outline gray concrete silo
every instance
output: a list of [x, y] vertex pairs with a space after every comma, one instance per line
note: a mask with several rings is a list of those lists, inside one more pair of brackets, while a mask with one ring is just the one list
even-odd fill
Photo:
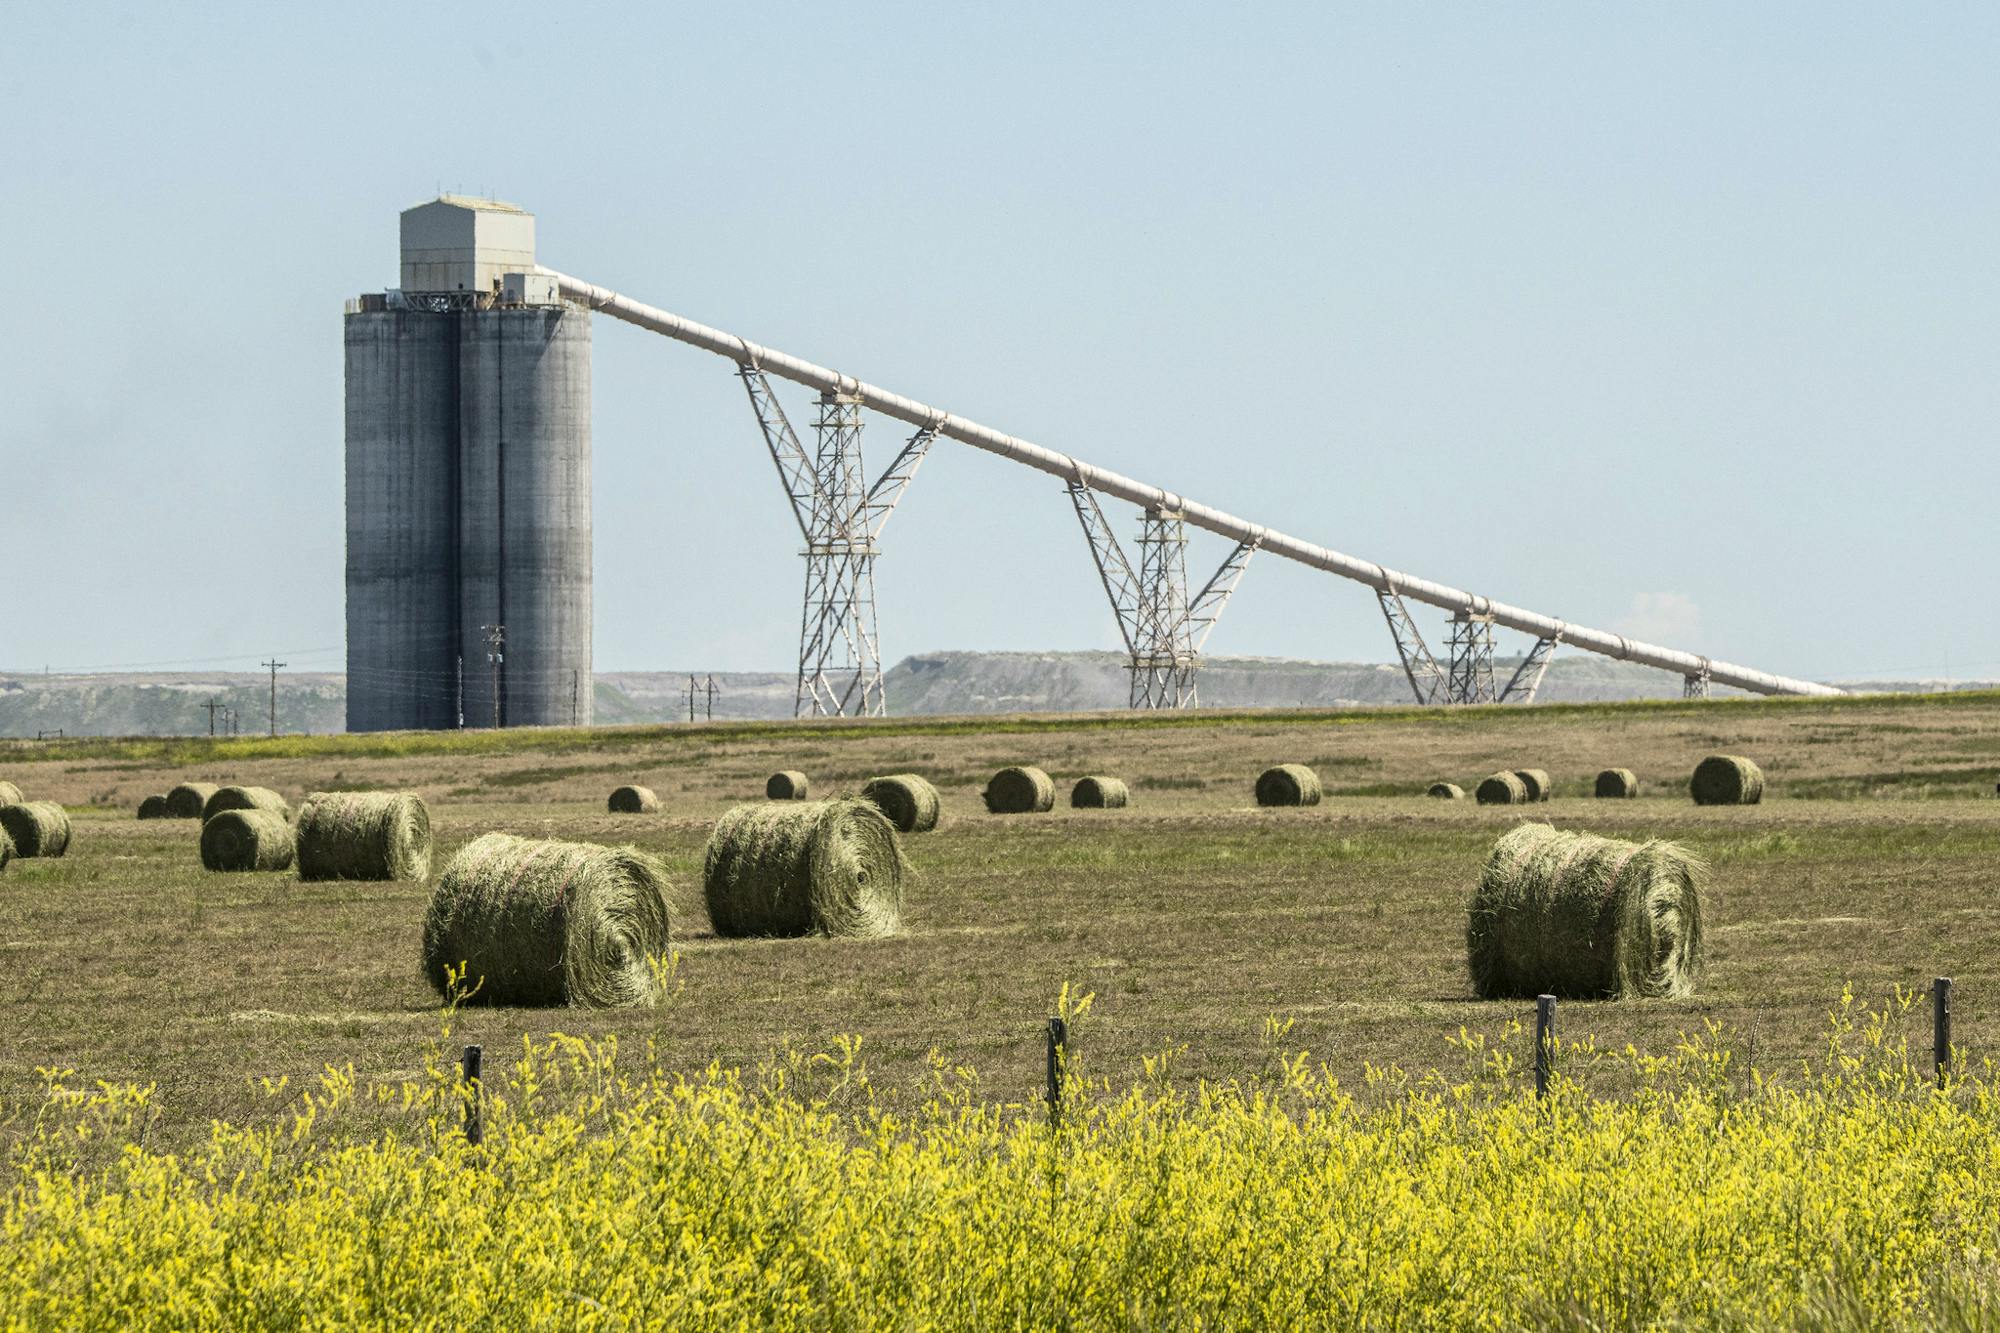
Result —
[[[348, 726], [349, 731], [492, 726], [497, 673], [500, 725], [591, 723], [590, 335], [588, 311], [564, 303], [553, 281], [534, 273], [533, 217], [511, 205], [446, 196], [402, 214], [402, 288], [350, 303], [346, 335]], [[489, 661], [488, 626], [504, 627], [498, 672]]]
[[590, 386], [590, 327], [587, 311], [557, 304], [496, 309], [467, 316], [460, 340], [460, 639], [468, 646], [464, 698], [466, 726], [493, 725], [493, 672], [486, 660], [483, 627], [498, 624], [506, 629], [499, 678], [501, 725], [565, 725], [590, 722], [592, 573]]
[[345, 330], [346, 392], [345, 416], [347, 687], [348, 731], [451, 728], [459, 725], [458, 672], [459, 328], [454, 314], [365, 309], [348, 314]]

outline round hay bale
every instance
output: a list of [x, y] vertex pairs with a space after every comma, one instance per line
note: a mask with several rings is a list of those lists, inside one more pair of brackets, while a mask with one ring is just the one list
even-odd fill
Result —
[[1110, 809], [1125, 808], [1129, 803], [1129, 788], [1123, 780], [1111, 776], [1093, 775], [1080, 778], [1072, 789], [1070, 801], [1073, 808], [1095, 808]]
[[10, 836], [6, 831], [4, 827], [0, 827], [0, 871], [4, 871], [5, 867], [14, 855], [14, 848]]
[[1700, 762], [1690, 778], [1690, 794], [1697, 805], [1750, 805], [1760, 803], [1764, 788], [1764, 777], [1760, 767], [1753, 761], [1742, 756], [1711, 755]]
[[661, 807], [658, 798], [651, 788], [634, 785], [616, 787], [608, 799], [608, 812], [616, 814], [630, 814], [657, 813]]
[[178, 784], [168, 792], [166, 797], [170, 818], [201, 819], [207, 801], [220, 789], [216, 784], [192, 782]]
[[200, 853], [203, 866], [210, 871], [279, 871], [292, 867], [295, 849], [293, 830], [284, 815], [272, 810], [256, 808], [227, 809], [204, 821], [200, 837]]
[[668, 953], [672, 934], [666, 875], [659, 861], [635, 849], [525, 838], [491, 832], [466, 845], [445, 866], [431, 896], [423, 925], [422, 968], [432, 985], [445, 996], [448, 970], [463, 965], [472, 1003], [531, 1006], [569, 1005], [594, 1008], [652, 1006], [660, 996], [652, 959]]
[[810, 781], [803, 772], [792, 770], [782, 770], [771, 775], [766, 784], [766, 798], [772, 800], [807, 800], [809, 796]]
[[1468, 909], [1468, 964], [1475, 990], [1481, 998], [1528, 997], [1544, 993], [1573, 998], [1681, 998], [1693, 994], [1701, 975], [1704, 947], [1702, 890], [1707, 868], [1683, 848], [1666, 841], [1635, 843], [1557, 830], [1545, 824], [1528, 823], [1511, 830], [1496, 843]]
[[1048, 774], [1040, 768], [1031, 766], [1018, 766], [1000, 769], [990, 780], [982, 795], [988, 812], [997, 814], [1044, 813], [1053, 810], [1055, 798], [1055, 786]]
[[1475, 798], [1480, 805], [1509, 805], [1525, 803], [1528, 799], [1526, 783], [1514, 772], [1498, 772], [1482, 780], [1475, 790]]
[[278, 793], [268, 788], [249, 786], [222, 786], [206, 799], [201, 816], [205, 823], [224, 811], [235, 810], [259, 810], [276, 814], [288, 821], [291, 813], [289, 803]]
[[1610, 768], [1600, 772], [1595, 781], [1594, 794], [1596, 798], [1618, 799], [1635, 798], [1638, 794], [1638, 779], [1633, 771], [1625, 768]]
[[862, 787], [861, 797], [875, 805], [898, 831], [905, 834], [932, 831], [937, 827], [941, 811], [941, 798], [935, 786], [920, 775], [906, 773], [874, 778]]
[[25, 802], [0, 806], [0, 826], [12, 842], [14, 854], [22, 858], [59, 858], [65, 854], [71, 839], [71, 823], [64, 808], [55, 802]]
[[157, 794], [145, 797], [138, 807], [137, 818], [141, 820], [150, 820], [172, 818], [166, 796]]
[[10, 781], [0, 781], [0, 805], [19, 804], [24, 802], [25, 798], [23, 793], [19, 787]]
[[704, 870], [704, 894], [715, 931], [722, 936], [795, 936], [813, 932], [828, 936], [870, 937], [891, 934], [899, 928], [905, 863], [894, 827], [873, 803], [856, 797], [792, 805], [758, 804], [739, 806], [725, 814], [708, 842]]
[[296, 828], [296, 860], [301, 880], [399, 880], [427, 878], [433, 847], [426, 803], [411, 793], [320, 792], [309, 795], [299, 809]]
[[1446, 782], [1438, 782], [1431, 785], [1427, 791], [1427, 795], [1432, 798], [1457, 801], [1464, 799], [1466, 794], [1463, 788], [1454, 783]]
[[1552, 781], [1547, 771], [1538, 769], [1522, 769], [1513, 771], [1523, 784], [1526, 794], [1525, 799], [1531, 803], [1548, 802], [1552, 795]]
[[1255, 798], [1259, 806], [1310, 806], [1319, 804], [1322, 796], [1322, 787], [1316, 772], [1304, 764], [1282, 764], [1266, 769], [1258, 778], [1255, 787]]

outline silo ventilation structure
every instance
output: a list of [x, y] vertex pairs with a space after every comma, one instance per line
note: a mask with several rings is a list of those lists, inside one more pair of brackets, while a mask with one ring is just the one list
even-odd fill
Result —
[[591, 434], [589, 312], [564, 300], [553, 278], [534, 272], [534, 217], [509, 203], [447, 195], [401, 214], [401, 287], [350, 301], [345, 326], [347, 713], [348, 731], [532, 725], [588, 725], [591, 721]]

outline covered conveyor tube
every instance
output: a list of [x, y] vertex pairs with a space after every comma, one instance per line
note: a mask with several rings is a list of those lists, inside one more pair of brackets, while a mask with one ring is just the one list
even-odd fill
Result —
[[1711, 682], [1760, 694], [1834, 696], [1845, 692], [1827, 685], [1762, 672], [1580, 626], [1504, 604], [1321, 547], [950, 414], [914, 400], [559, 273], [540, 270], [557, 281], [564, 296], [613, 317], [742, 363], [753, 363], [772, 374], [816, 390], [853, 394], [867, 408], [917, 427], [932, 427], [938, 434], [1145, 508], [1156, 507], [1180, 513], [1187, 523], [1234, 541], [1252, 543], [1260, 550], [1449, 611], [1491, 616], [1496, 624], [1540, 638], [1557, 638], [1564, 645], [1689, 676], [1706, 675]]

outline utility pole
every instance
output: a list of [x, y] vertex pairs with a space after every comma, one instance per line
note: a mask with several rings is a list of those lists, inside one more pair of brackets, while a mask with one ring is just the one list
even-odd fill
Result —
[[277, 734], [276, 727], [276, 671], [287, 664], [274, 659], [261, 664], [270, 669], [270, 737], [275, 738]]
[[211, 739], [216, 736], [216, 714], [219, 709], [227, 708], [212, 696], [206, 703], [200, 706], [204, 707], [208, 714], [208, 733]]
[[713, 717], [713, 702], [718, 691], [712, 672], [707, 676], [706, 691], [706, 719], [712, 721]]
[[697, 719], [695, 710], [698, 685], [695, 677], [691, 673], [688, 678], [688, 720], [691, 724]]
[[503, 726], [501, 692], [502, 666], [504, 658], [505, 626], [496, 624], [481, 626], [486, 639], [491, 675], [492, 705], [492, 725], [496, 730]]

